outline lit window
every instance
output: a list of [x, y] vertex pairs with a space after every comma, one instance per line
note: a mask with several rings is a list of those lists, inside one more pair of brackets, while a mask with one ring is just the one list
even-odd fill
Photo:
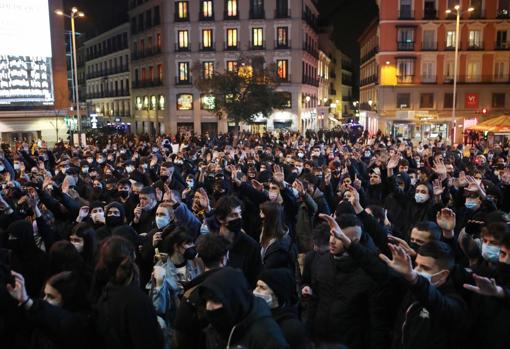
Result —
[[214, 62], [209, 61], [207, 62], [203, 62], [203, 75], [204, 79], [210, 79], [213, 77], [214, 73]]
[[177, 19], [179, 19], [183, 20], [188, 19], [188, 1], [180, 1], [176, 2], [176, 9]]
[[136, 100], [135, 104], [136, 110], [142, 110], [143, 105], [142, 101], [142, 97], [138, 96], [137, 98], [136, 96]]
[[238, 15], [238, 1], [236, 0], [226, 0], [226, 16], [229, 17], [237, 17]]
[[179, 62], [178, 67], [178, 80], [182, 82], [186, 82], [189, 81], [189, 62]]
[[455, 31], [447, 31], [446, 36], [446, 47], [449, 48], [454, 48], [455, 46]]
[[187, 49], [189, 46], [189, 34], [188, 30], [179, 30], [178, 33], [178, 48], [181, 49]]
[[164, 95], [160, 95], [158, 99], [158, 106], [159, 110], [165, 110], [165, 99]]
[[210, 95], [203, 95], [201, 98], [201, 109], [204, 110], [213, 110], [215, 107], [215, 97]]
[[152, 110], [156, 110], [156, 107], [157, 99], [155, 95], [153, 95], [152, 97], [151, 95], [150, 102], [150, 109]]
[[478, 30], [472, 30], [470, 31], [469, 32], [469, 47], [472, 48], [481, 48], [481, 32]]
[[287, 47], [288, 45], [288, 27], [278, 27], [277, 30], [277, 47]]
[[203, 48], [212, 48], [213, 44], [213, 30], [211, 29], [206, 29], [202, 30], [202, 42]]
[[238, 68], [238, 61], [227, 61], [226, 64], [226, 70], [229, 72], [236, 72]]
[[209, 18], [213, 17], [213, 1], [209, 0], [203, 0], [201, 6], [201, 14], [203, 18]]
[[159, 80], [162, 81], [163, 79], [163, 68], [162, 64], [158, 64], [157, 67], [157, 72], [158, 76], [157, 74]]
[[288, 60], [277, 60], [276, 62], [277, 70], [277, 74], [280, 80], [288, 80]]
[[263, 35], [263, 28], [252, 28], [252, 46], [255, 47], [263, 47], [264, 40]]
[[237, 47], [238, 41], [238, 30], [235, 28], [229, 28], [231, 29], [227, 29], [227, 46], [233, 48], [233, 47]]
[[191, 94], [180, 94], [178, 95], [177, 96], [177, 110], [192, 110], [193, 108], [193, 95]]
[[143, 107], [144, 109], [148, 109], [149, 105], [149, 98], [148, 96], [144, 96], [143, 101]]

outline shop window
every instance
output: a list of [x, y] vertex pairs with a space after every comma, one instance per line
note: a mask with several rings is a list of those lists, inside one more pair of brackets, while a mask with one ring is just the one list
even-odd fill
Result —
[[158, 102], [158, 106], [159, 110], [165, 110], [165, 96], [163, 95], [159, 95]]
[[193, 108], [193, 95], [191, 94], [178, 94], [177, 97], [177, 110], [183, 111], [184, 110], [192, 110]]

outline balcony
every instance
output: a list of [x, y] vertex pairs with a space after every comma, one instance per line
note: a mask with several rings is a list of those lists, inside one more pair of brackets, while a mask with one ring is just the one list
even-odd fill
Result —
[[162, 86], [163, 84], [162, 80], [160, 79], [155, 79], [153, 80], [144, 80], [134, 81], [133, 84], [132, 88], [134, 89], [147, 88]]
[[360, 86], [363, 86], [371, 84], [376, 84], [378, 81], [378, 77], [377, 75], [373, 75], [371, 76], [360, 80]]
[[509, 19], [510, 17], [510, 9], [498, 9], [497, 12], [496, 17], [499, 19]]
[[505, 41], [506, 42], [500, 41], [495, 43], [495, 49], [498, 50], [510, 50], [510, 43]]
[[468, 42], [467, 50], [474, 51], [481, 50], [485, 49], [484, 48], [483, 42], [470, 42], [469, 44]]
[[265, 40], [261, 41], [263, 42], [259, 42], [255, 43], [252, 41], [249, 42], [249, 49], [252, 50], [264, 50], [265, 48]]
[[190, 77], [189, 75], [187, 79], [180, 79], [177, 75], [175, 78], [175, 84], [179, 86], [189, 86], [193, 84], [191, 75]]
[[289, 83], [293, 80], [291, 80], [291, 75], [287, 73], [285, 77], [281, 77], [277, 75], [276, 80], [277, 82], [282, 83]]
[[250, 9], [249, 14], [249, 19], [265, 19], [265, 13], [264, 8], [260, 9], [259, 8], [255, 9]]
[[361, 58], [360, 63], [362, 64], [364, 63], [373, 57], [378, 53], [378, 47], [374, 47], [363, 56]]
[[274, 13], [274, 18], [276, 19], [280, 19], [291, 18], [291, 10], [289, 9], [276, 9]]
[[397, 75], [397, 82], [400, 84], [410, 84], [414, 83], [414, 75]]
[[469, 15], [468, 15], [470, 19], [483, 19], [486, 17], [485, 14], [485, 9], [475, 8], [475, 10], [471, 12], [469, 12]]
[[226, 42], [224, 44], [224, 51], [238, 51], [240, 48], [240, 43], [238, 40], [237, 43], [234, 45], [230, 44]]
[[424, 51], [436, 51], [437, 49], [437, 42], [422, 42], [422, 46], [421, 50]]
[[212, 43], [208, 46], [204, 46], [204, 44], [202, 41], [200, 44], [200, 51], [205, 52], [212, 52], [216, 50], [216, 43], [214, 42]]
[[315, 32], [319, 32], [318, 17], [308, 12], [303, 12], [302, 18]]
[[319, 54], [318, 50], [309, 45], [305, 42], [303, 44], [303, 50], [311, 55], [315, 58], [317, 59], [319, 58]]
[[437, 76], [435, 75], [423, 75], [419, 77], [421, 78], [420, 79], [421, 83], [426, 84], [435, 84], [437, 81]]
[[239, 12], [238, 12], [234, 14], [229, 14], [226, 10], [224, 13], [224, 20], [239, 20]]
[[202, 12], [204, 11], [200, 11], [199, 16], [199, 20], [202, 21], [215, 21], [215, 17], [214, 12], [210, 15], [207, 15]]
[[454, 51], [455, 49], [455, 43], [449, 43], [451, 44], [446, 43], [445, 46], [445, 50], [448, 51]]
[[352, 80], [352, 78], [350, 78], [342, 77], [342, 85], [348, 86], [352, 86], [353, 85]]
[[174, 22], [189, 22], [190, 20], [189, 15], [182, 17], [181, 18], [177, 12], [176, 12], [174, 16]]
[[92, 79], [101, 77], [105, 77], [110, 75], [122, 73], [127, 72], [129, 72], [129, 68], [127, 65], [123, 65], [125, 66], [116, 67], [109, 69], [105, 69], [87, 74], [87, 79]]
[[97, 51], [93, 53], [86, 54], [85, 56], [87, 61], [89, 61], [98, 58], [108, 55], [112, 53], [118, 52], [129, 48], [127, 44], [128, 43], [124, 43], [119, 46], [115, 46], [104, 50]]
[[291, 47], [291, 40], [287, 40], [287, 42], [280, 42], [277, 40], [275, 40], [275, 43], [274, 48], [277, 49], [290, 49]]
[[402, 51], [413, 51], [415, 46], [415, 43], [413, 42], [401, 41], [402, 42], [397, 42], [397, 50]]
[[92, 99], [109, 98], [122, 97], [126, 97], [130, 96], [129, 91], [130, 90], [120, 90], [116, 91], [106, 91], [93, 93], [87, 94], [87, 99]]
[[150, 57], [157, 55], [161, 53], [161, 48], [159, 47], [152, 47], [154, 48], [149, 48], [142, 51], [134, 52], [131, 55], [131, 60], [134, 61], [145, 58]]
[[317, 87], [319, 86], [319, 82], [320, 82], [318, 78], [314, 78], [306, 76], [303, 76], [303, 78], [302, 83]]
[[175, 43], [175, 52], [190, 52], [191, 50], [191, 45], [189, 42], [187, 46], [180, 46], [179, 43]]
[[410, 9], [406, 9], [402, 8], [399, 12], [398, 10], [398, 19], [403, 20], [414, 19], [414, 11], [413, 11], [409, 8]]
[[431, 20], [436, 19], [438, 18], [437, 14], [437, 10], [435, 9], [424, 9], [423, 19], [426, 20]]

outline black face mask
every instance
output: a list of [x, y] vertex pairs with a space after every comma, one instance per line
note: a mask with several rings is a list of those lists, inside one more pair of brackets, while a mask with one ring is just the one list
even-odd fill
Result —
[[107, 216], [106, 218], [106, 222], [107, 226], [111, 227], [115, 227], [119, 226], [123, 224], [123, 221], [121, 217], [117, 216]]
[[169, 178], [169, 176], [165, 175], [161, 175], [160, 178], [162, 182], [167, 182], [167, 181]]
[[193, 247], [188, 247], [190, 248], [185, 249], [183, 256], [186, 260], [194, 260], [198, 254], [196, 249], [193, 245]]
[[238, 218], [227, 223], [227, 226], [228, 230], [236, 234], [238, 234], [241, 230], [243, 226], [243, 220], [240, 218]]
[[127, 191], [119, 191], [119, 196], [124, 199], [128, 198], [129, 194], [129, 192]]
[[225, 308], [223, 307], [216, 310], [210, 310], [206, 311], [206, 317], [209, 322], [213, 327], [222, 337], [227, 339], [233, 326], [232, 322], [227, 313]]
[[409, 242], [409, 247], [410, 247], [415, 251], [417, 252], [421, 245], [420, 245], [415, 242]]

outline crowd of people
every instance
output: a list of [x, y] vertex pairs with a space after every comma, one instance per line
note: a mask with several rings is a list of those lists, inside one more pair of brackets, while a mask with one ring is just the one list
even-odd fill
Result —
[[451, 146], [440, 140], [416, 144], [383, 136], [327, 132], [287, 133], [259, 134], [244, 133], [197, 137], [188, 133], [160, 137], [112, 136], [97, 144], [79, 147], [61, 143], [50, 149], [44, 141], [3, 145], [0, 154], [0, 334], [2, 348], [198, 348], [353, 348], [507, 348], [510, 338], [506, 326], [510, 318], [510, 157], [509, 146], [481, 144]]

